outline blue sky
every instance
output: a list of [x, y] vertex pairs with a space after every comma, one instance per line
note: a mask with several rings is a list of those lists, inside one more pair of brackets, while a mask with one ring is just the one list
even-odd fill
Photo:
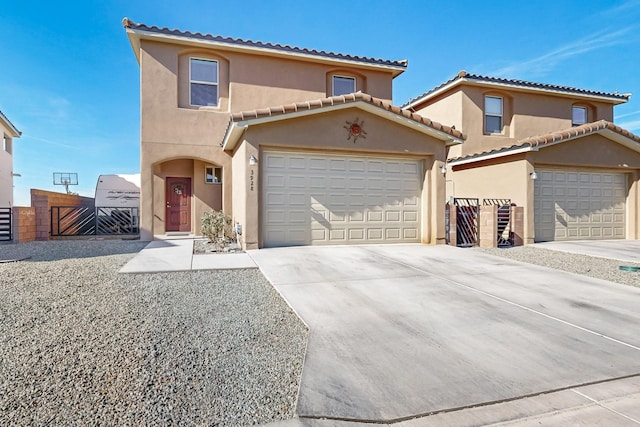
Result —
[[394, 80], [394, 103], [400, 104], [449, 79], [462, 69], [472, 73], [535, 81], [610, 92], [634, 93], [629, 103], [616, 107], [616, 123], [640, 135], [640, 1], [545, 1], [533, 2], [497, 1], [488, 2], [468, 1], [437, 2], [427, 1], [283, 1], [273, 2], [246, 0], [241, 2], [140, 0], [35, 2], [30, 0], [4, 2], [0, 16], [0, 108], [24, 135], [14, 143], [14, 171], [23, 176], [15, 179], [15, 205], [29, 206], [29, 188], [64, 191], [52, 185], [52, 172], [78, 172], [79, 185], [72, 190], [93, 197], [98, 174], [139, 172], [139, 68], [121, 23], [123, 16], [150, 25], [389, 59], [409, 59], [409, 70]]

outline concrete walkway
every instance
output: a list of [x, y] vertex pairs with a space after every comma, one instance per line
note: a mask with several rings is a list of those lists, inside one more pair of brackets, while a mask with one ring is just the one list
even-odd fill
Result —
[[546, 249], [580, 254], [623, 261], [625, 262], [640, 263], [640, 241], [636, 240], [593, 240], [591, 241], [559, 241], [535, 243], [534, 246]]
[[165, 239], [152, 241], [130, 261], [120, 269], [118, 273], [147, 273], [201, 270], [240, 269], [247, 268], [258, 268], [248, 254], [244, 253], [212, 254], [193, 255], [194, 238], [181, 238], [179, 239]]

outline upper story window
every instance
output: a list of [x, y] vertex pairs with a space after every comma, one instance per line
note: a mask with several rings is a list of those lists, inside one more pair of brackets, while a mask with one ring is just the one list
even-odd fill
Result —
[[496, 133], [502, 133], [503, 125], [503, 100], [501, 97], [489, 96], [485, 96], [485, 103], [484, 107], [485, 119], [485, 133], [493, 134]]
[[579, 107], [576, 106], [572, 107], [572, 126], [578, 126], [587, 123], [587, 108], [585, 107]]
[[195, 106], [218, 106], [218, 61], [190, 58], [190, 105]]
[[332, 95], [336, 96], [348, 94], [356, 92], [356, 79], [352, 77], [334, 76], [332, 77], [333, 86]]
[[2, 143], [3, 142], [2, 150], [10, 154], [12, 154], [12, 139], [8, 137], [5, 136], [4, 135]]

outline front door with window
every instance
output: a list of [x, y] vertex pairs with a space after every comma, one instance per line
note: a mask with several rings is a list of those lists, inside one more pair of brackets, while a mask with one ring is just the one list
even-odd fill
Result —
[[191, 178], [184, 178], [168, 177], [166, 180], [166, 231], [184, 231], [188, 232], [191, 231]]

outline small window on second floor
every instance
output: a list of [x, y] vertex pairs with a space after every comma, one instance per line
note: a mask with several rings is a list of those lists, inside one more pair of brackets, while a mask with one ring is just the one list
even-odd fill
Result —
[[352, 77], [333, 76], [333, 90], [332, 92], [333, 96], [336, 96], [348, 94], [356, 92], [356, 79]]
[[587, 123], [587, 109], [584, 107], [572, 107], [572, 126], [578, 126]]
[[491, 96], [485, 96], [485, 133], [491, 134], [502, 133], [503, 123], [503, 98]]
[[11, 138], [8, 137], [4, 137], [3, 139], [3, 143], [2, 150], [8, 152], [6, 153], [12, 154], [12, 142]]
[[190, 58], [190, 105], [195, 106], [218, 106], [218, 61], [197, 59]]

